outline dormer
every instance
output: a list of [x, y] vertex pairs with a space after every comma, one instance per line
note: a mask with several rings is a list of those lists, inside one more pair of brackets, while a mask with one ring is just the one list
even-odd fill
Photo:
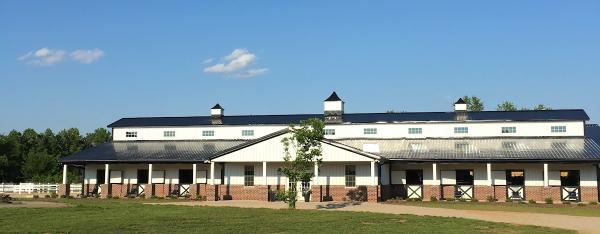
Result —
[[454, 103], [455, 119], [455, 120], [460, 121], [464, 121], [468, 119], [468, 114], [467, 103], [461, 98], [459, 98], [457, 102]]
[[224, 114], [224, 108], [221, 107], [220, 104], [217, 103], [214, 107], [211, 108], [211, 123], [214, 125], [218, 125], [223, 124], [222, 118]]
[[341, 123], [343, 120], [344, 107], [344, 103], [339, 97], [335, 91], [328, 97], [328, 98], [324, 100], [324, 117], [325, 123]]

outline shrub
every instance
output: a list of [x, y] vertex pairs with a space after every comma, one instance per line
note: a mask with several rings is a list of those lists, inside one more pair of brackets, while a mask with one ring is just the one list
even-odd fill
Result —
[[453, 198], [446, 198], [446, 201], [451, 201], [449, 202], [454, 201], [457, 199]]
[[108, 194], [110, 195], [106, 195], [108, 196], [105, 198], [110, 199], [112, 198], [112, 195]]
[[33, 195], [33, 199], [39, 199], [39, 195]]
[[51, 192], [50, 195], [51, 198], [58, 198], [58, 194], [54, 192]]
[[136, 196], [132, 194], [130, 194], [125, 197], [129, 198], [133, 199], [137, 197]]
[[536, 204], [537, 202], [535, 200], [531, 199], [527, 202], [531, 204]]
[[142, 199], [146, 197], [145, 194], [141, 194], [143, 195], [139, 195], [139, 198], [143, 198]]
[[505, 202], [509, 203], [514, 201], [510, 199], [505, 199]]
[[496, 198], [490, 195], [488, 195], [487, 197], [486, 195], [486, 200], [489, 202], [495, 202], [498, 200]]
[[545, 199], [545, 203], [548, 204], [553, 204], [553, 199], [549, 197], [548, 197], [546, 198]]
[[168, 198], [171, 199], [178, 199], [178, 196], [174, 195], [169, 195]]
[[161, 200], [165, 198], [163, 197], [156, 197], [156, 199], [157, 199]]
[[562, 204], [566, 205], [570, 205], [572, 203], [569, 201], [563, 201]]
[[11, 196], [7, 194], [5, 195], [0, 195], [0, 203], [12, 203], [13, 199], [14, 198], [10, 197]]
[[468, 200], [464, 198], [459, 198], [458, 201], [461, 202], [465, 202]]
[[430, 199], [431, 202], [437, 202], [438, 200], [436, 196], [431, 196]]
[[65, 195], [61, 195], [60, 198], [67, 198], [67, 196]]
[[598, 202], [594, 201], [590, 202], [587, 204], [592, 205], [598, 205]]
[[579, 202], [581, 203], [577, 203], [577, 206], [586, 206], [586, 204], [584, 203]]
[[43, 197], [47, 198], [51, 198], [52, 197], [48, 194], [47, 194]]
[[420, 198], [408, 198], [407, 201], [410, 202], [418, 202], [423, 200]]
[[152, 194], [151, 199], [157, 199], [158, 197], [154, 195], [153, 196]]
[[113, 197], [110, 198], [112, 199], [121, 199], [117, 196], [113, 196]]
[[198, 195], [197, 195], [195, 200], [203, 201], [207, 201], [207, 197], [206, 196]]
[[475, 198], [473, 198], [472, 197], [471, 202], [479, 202], [479, 200]]

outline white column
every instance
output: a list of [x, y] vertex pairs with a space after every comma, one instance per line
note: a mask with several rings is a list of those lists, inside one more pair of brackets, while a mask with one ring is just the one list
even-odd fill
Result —
[[153, 164], [148, 164], [148, 184], [152, 184], [152, 176], [153, 168]]
[[196, 184], [197, 182], [197, 165], [195, 162], [193, 165], [193, 183], [191, 184]]
[[372, 179], [371, 184], [373, 185], [377, 185], [377, 183], [375, 175], [375, 161], [371, 161], [371, 181]]
[[268, 185], [267, 169], [267, 162], [265, 161], [263, 161], [262, 166], [262, 170], [264, 182], [264, 185]]
[[545, 187], [549, 186], [548, 177], [549, 173], [548, 172], [548, 163], [544, 163], [543, 166], [543, 171], [544, 181], [544, 185]]
[[440, 184], [438, 183], [437, 182], [438, 178], [437, 177], [437, 163], [433, 163], [432, 166], [432, 179], [435, 184]]
[[318, 164], [316, 161], [314, 164], [314, 172], [315, 178], [313, 182], [313, 185], [318, 185], [319, 177], [319, 169]]
[[211, 162], [210, 169], [210, 185], [214, 185], [215, 183], [215, 177], [214, 179], [215, 172], [214, 174], [215, 166], [215, 162]]
[[67, 164], [64, 164], [63, 167], [63, 173], [62, 184], [67, 184]]
[[487, 163], [487, 182], [488, 186], [492, 186], [492, 174], [491, 163]]
[[109, 164], [105, 164], [105, 182], [106, 184], [110, 184], [110, 173]]

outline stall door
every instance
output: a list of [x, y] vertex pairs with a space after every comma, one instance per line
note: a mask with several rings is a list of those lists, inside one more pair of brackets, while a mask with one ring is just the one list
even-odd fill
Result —
[[560, 171], [561, 191], [561, 199], [565, 201], [580, 201], [580, 170], [566, 170]]
[[180, 169], [179, 172], [179, 196], [185, 196], [189, 195], [190, 184], [194, 183], [193, 182], [193, 170], [189, 169]]
[[420, 199], [424, 198], [423, 197], [423, 171], [421, 170], [406, 170], [406, 186], [407, 198]]
[[473, 197], [474, 183], [474, 171], [472, 170], [456, 170], [456, 179], [455, 194], [454, 194], [456, 199], [472, 199]]
[[524, 187], [525, 177], [524, 170], [507, 170], [506, 173], [506, 178], [507, 198], [510, 200], [525, 200], [525, 185]]

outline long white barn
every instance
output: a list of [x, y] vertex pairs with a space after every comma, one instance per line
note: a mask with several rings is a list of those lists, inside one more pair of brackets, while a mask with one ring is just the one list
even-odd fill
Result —
[[289, 134], [288, 126], [310, 118], [321, 118], [326, 124], [323, 145], [323, 166], [315, 167], [313, 180], [301, 183], [297, 189], [304, 191], [298, 195], [304, 201], [352, 200], [379, 201], [395, 197], [429, 199], [484, 199], [491, 197], [501, 200], [546, 199], [577, 201], [598, 201], [600, 149], [598, 144], [599, 126], [586, 124], [589, 119], [584, 110], [509, 111], [505, 112], [493, 111], [470, 112], [462, 99], [456, 102], [454, 112], [350, 113], [344, 113], [344, 103], [335, 92], [324, 100], [324, 114], [226, 116], [219, 103], [210, 110], [211, 116], [124, 118], [109, 125], [113, 133], [113, 142], [100, 145], [61, 159], [66, 173], [60, 193], [69, 194], [69, 185], [65, 183], [67, 166], [79, 167], [84, 173], [84, 195], [115, 196], [174, 196], [201, 197], [210, 200], [232, 199], [273, 200], [275, 191], [290, 188], [287, 179], [278, 171], [283, 162], [283, 146], [280, 140]]

